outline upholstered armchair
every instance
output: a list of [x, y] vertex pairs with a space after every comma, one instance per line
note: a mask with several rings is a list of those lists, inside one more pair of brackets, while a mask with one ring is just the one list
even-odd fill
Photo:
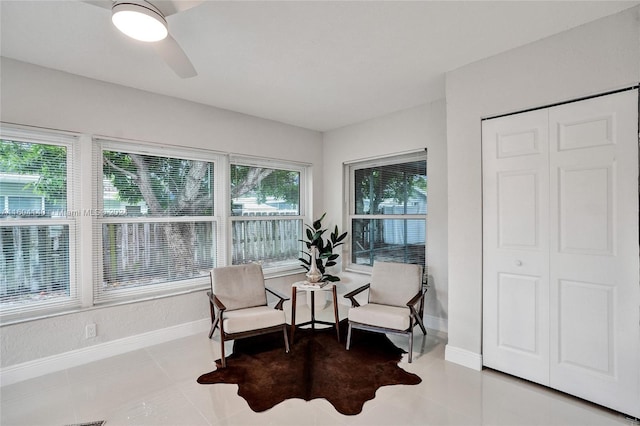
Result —
[[[216, 268], [211, 271], [211, 291], [208, 292], [212, 324], [210, 329], [209, 338], [213, 337], [216, 327], [220, 328], [221, 354], [221, 366], [226, 368], [225, 349], [225, 341], [248, 337], [256, 335], [281, 331], [284, 337], [285, 351], [289, 353], [289, 348], [283, 304], [288, 298], [266, 287], [261, 266], [257, 264], [247, 264]], [[280, 299], [274, 309], [267, 305], [267, 291]]]
[[[344, 297], [350, 299], [352, 305], [348, 313], [348, 329], [346, 349], [350, 349], [352, 328], [378, 332], [407, 335], [409, 339], [408, 362], [412, 362], [413, 336], [413, 329], [417, 323], [422, 330], [423, 334], [427, 334], [422, 318], [422, 307], [424, 295], [422, 280], [422, 267], [418, 265], [375, 261], [370, 283], [344, 295]], [[362, 305], [356, 300], [356, 296], [368, 289], [368, 303]]]

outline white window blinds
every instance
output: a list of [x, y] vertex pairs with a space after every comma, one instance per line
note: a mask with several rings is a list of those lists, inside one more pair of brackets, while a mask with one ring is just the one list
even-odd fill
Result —
[[298, 260], [302, 246], [300, 242], [304, 218], [302, 210], [306, 197], [305, 184], [307, 167], [299, 165], [274, 163], [268, 160], [232, 158], [230, 166], [230, 193], [231, 255], [232, 264], [259, 262], [267, 274], [300, 268]]
[[76, 136], [51, 132], [41, 132], [9, 127], [1, 127], [0, 132], [0, 309], [2, 322], [57, 312], [76, 307], [80, 305], [79, 290], [77, 285], [78, 221], [82, 214], [73, 196], [78, 187], [76, 152]]
[[349, 192], [349, 223], [351, 239], [349, 262], [348, 267], [355, 269], [365, 269], [373, 264], [376, 260], [426, 265], [427, 176], [426, 161], [426, 152], [353, 163], [346, 166]]
[[95, 303], [123, 299], [134, 299], [174, 293], [208, 286], [210, 269], [216, 266], [218, 238], [218, 219], [215, 215], [216, 179], [216, 156], [209, 153], [182, 149], [178, 152], [163, 148], [101, 140], [97, 144], [95, 169], [101, 171], [96, 178], [97, 185], [96, 216], [94, 226], [94, 268], [96, 287], [94, 291]]

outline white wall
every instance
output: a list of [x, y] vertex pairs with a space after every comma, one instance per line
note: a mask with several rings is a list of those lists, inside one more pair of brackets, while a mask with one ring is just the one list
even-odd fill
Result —
[[464, 67], [448, 73], [446, 79], [449, 231], [448, 236], [449, 298], [449, 339], [445, 359], [475, 368], [481, 368], [482, 316], [482, 269], [481, 118], [569, 100], [637, 84], [640, 80], [640, 41], [639, 6], [619, 14], [604, 18], [560, 34]]
[[[428, 178], [428, 218], [427, 231], [428, 259], [431, 287], [427, 293], [425, 311], [426, 326], [446, 332], [447, 324], [448, 284], [447, 271], [447, 195], [445, 109], [444, 99], [431, 103], [335, 130], [326, 132], [324, 136], [324, 209], [327, 213], [326, 224], [344, 224], [347, 206], [344, 200], [343, 163], [361, 159], [385, 156], [428, 148], [427, 168]], [[368, 276], [352, 273], [343, 273], [342, 283], [348, 288], [368, 282]]]
[[[243, 154], [312, 163], [314, 188], [313, 201], [318, 205], [322, 192], [322, 137], [321, 133], [177, 99], [89, 79], [8, 59], [1, 58], [0, 117], [1, 122], [57, 129], [92, 135], [99, 135]], [[209, 315], [207, 299], [203, 291], [190, 294], [113, 307], [101, 307], [77, 313], [2, 327], [0, 351], [2, 355], [1, 366], [5, 367], [89, 347], [184, 324], [200, 324], [206, 328]], [[84, 325], [91, 322], [97, 324], [98, 336], [94, 339], [84, 339]], [[297, 277], [274, 279], [275, 284], [281, 285], [295, 281]]]

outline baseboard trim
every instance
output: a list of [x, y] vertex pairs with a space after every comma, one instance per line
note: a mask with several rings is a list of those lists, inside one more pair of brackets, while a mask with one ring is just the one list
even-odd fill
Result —
[[34, 360], [0, 369], [0, 386], [8, 385], [77, 366], [151, 346], [195, 334], [208, 332], [210, 325], [209, 318], [177, 325], [99, 344], [47, 357]]
[[448, 333], [448, 321], [449, 320], [429, 315], [424, 315], [424, 319], [425, 327], [429, 329], [436, 330], [440, 332]]
[[482, 370], [482, 355], [477, 353], [472, 352], [467, 350], [447, 345], [445, 348], [445, 360], [451, 362], [479, 371]]

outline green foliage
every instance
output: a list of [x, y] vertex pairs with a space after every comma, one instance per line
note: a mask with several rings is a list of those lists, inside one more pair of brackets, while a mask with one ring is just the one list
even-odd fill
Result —
[[[132, 204], [136, 204], [144, 199], [134, 179], [138, 173], [137, 169], [129, 155], [125, 153], [105, 151], [103, 153], [103, 176], [111, 181], [118, 191], [118, 198], [122, 201]], [[127, 175], [123, 171], [129, 172]]]
[[[131, 205], [145, 201], [152, 214], [208, 214], [213, 210], [212, 191], [212, 169], [208, 169], [204, 177], [200, 178], [199, 189], [188, 197], [184, 197], [189, 178], [193, 178], [192, 168], [195, 162], [191, 160], [111, 151], [103, 151], [103, 176], [111, 182], [118, 191], [118, 199]], [[0, 144], [0, 173], [10, 173], [39, 176], [38, 182], [27, 184], [25, 188], [45, 197], [48, 202], [59, 204], [66, 200], [67, 183], [66, 156], [66, 148], [61, 146], [2, 140]], [[299, 204], [299, 191], [300, 177], [298, 172], [293, 171], [233, 165], [231, 169], [232, 196], [237, 197], [249, 194], [255, 196], [259, 202], [264, 202], [268, 196], [278, 198], [293, 204]]]
[[103, 151], [103, 176], [111, 181], [118, 191], [118, 196], [121, 201], [134, 205], [142, 201], [146, 202], [153, 214], [206, 214], [212, 211], [211, 187], [212, 175], [210, 168], [199, 181], [197, 188], [189, 198], [189, 204], [184, 206], [179, 205], [179, 200], [183, 199], [189, 179], [193, 178], [191, 172], [196, 161], [176, 158], [108, 151]]
[[321, 217], [313, 222], [312, 226], [306, 224], [306, 240], [299, 240], [305, 244], [308, 251], [303, 251], [303, 256], [298, 259], [302, 264], [301, 265], [305, 270], [309, 271], [312, 260], [312, 256], [310, 252], [312, 246], [316, 246], [318, 250], [318, 257], [316, 260], [316, 265], [319, 271], [323, 274], [322, 281], [336, 282], [340, 280], [339, 277], [326, 273], [326, 268], [336, 265], [339, 254], [334, 253], [334, 249], [342, 245], [347, 236], [347, 232], [340, 234], [336, 224], [333, 232], [331, 232], [328, 238], [324, 236], [328, 229], [322, 227], [322, 220], [326, 217], [326, 212]]
[[237, 198], [248, 195], [256, 197], [258, 203], [264, 203], [268, 197], [273, 197], [277, 199], [282, 199], [293, 204], [299, 204], [299, 189], [300, 179], [299, 172], [277, 169], [271, 169], [259, 167], [240, 165], [231, 165], [231, 190], [232, 198]]
[[29, 183], [25, 187], [54, 204], [62, 204], [66, 200], [67, 184], [67, 164], [66, 159], [67, 155], [66, 148], [60, 146], [30, 143], [7, 140], [0, 140], [0, 173], [14, 173], [22, 175], [36, 175], [40, 178], [34, 183]]
[[417, 162], [403, 164], [403, 168], [398, 168], [394, 166], [384, 166], [357, 170], [355, 177], [356, 203], [356, 212], [365, 214], [364, 200], [369, 200], [369, 208], [367, 213], [374, 214], [378, 213], [378, 205], [386, 199], [393, 199], [397, 203], [406, 203], [413, 194], [416, 189], [426, 191], [427, 187], [426, 172], [424, 169], [424, 161], [415, 161]]

